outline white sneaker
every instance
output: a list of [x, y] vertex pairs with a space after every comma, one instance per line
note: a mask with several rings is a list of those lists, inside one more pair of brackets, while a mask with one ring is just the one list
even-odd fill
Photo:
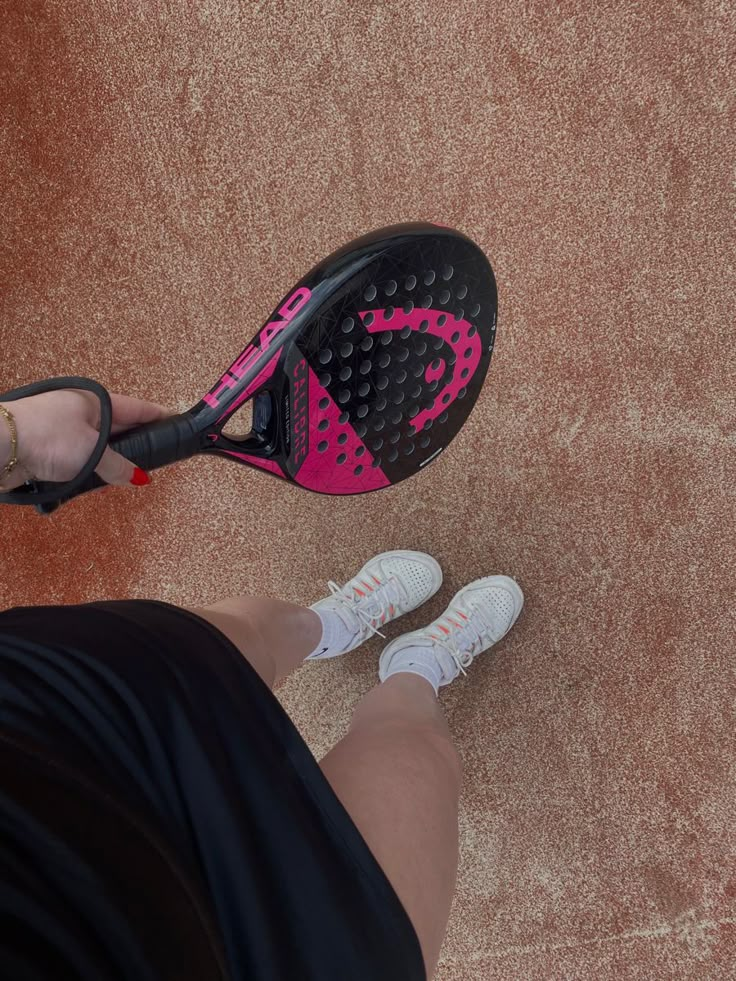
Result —
[[405, 550], [396, 550], [379, 554], [367, 562], [353, 579], [341, 587], [332, 581], [328, 583], [331, 595], [310, 606], [314, 611], [336, 614], [346, 627], [346, 635], [350, 639], [341, 651], [327, 649], [316, 651], [306, 659], [311, 660], [332, 657], [355, 649], [373, 634], [384, 636], [379, 629], [385, 624], [413, 610], [432, 597], [442, 585], [442, 571], [437, 561], [428, 554]]
[[443, 615], [424, 628], [398, 637], [385, 648], [379, 661], [379, 676], [382, 682], [391, 675], [401, 671], [409, 671], [425, 677], [436, 689], [451, 682], [471, 664], [475, 657], [495, 644], [510, 630], [520, 614], [524, 600], [522, 590], [514, 580], [505, 576], [493, 576], [474, 581], [459, 591]]

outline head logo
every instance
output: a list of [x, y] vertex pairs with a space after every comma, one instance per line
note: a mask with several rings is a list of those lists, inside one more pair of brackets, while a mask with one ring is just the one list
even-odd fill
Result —
[[255, 365], [262, 354], [268, 351], [274, 340], [289, 324], [296, 314], [301, 310], [311, 297], [311, 291], [305, 287], [300, 287], [278, 309], [276, 318], [264, 326], [255, 342], [248, 345], [208, 393], [204, 396], [203, 401], [212, 408], [219, 408], [224, 394], [236, 387], [247, 371]]

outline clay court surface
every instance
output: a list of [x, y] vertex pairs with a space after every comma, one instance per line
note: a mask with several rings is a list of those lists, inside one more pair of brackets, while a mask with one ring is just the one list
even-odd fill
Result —
[[[410, 626], [440, 612], [456, 587], [485, 573], [511, 573], [525, 589], [527, 606], [513, 634], [442, 696], [466, 764], [459, 886], [438, 977], [443, 981], [726, 979], [736, 974], [735, 551], [736, 427], [733, 234], [736, 17], [725, 2], [571, 3], [307, 2], [7, 0], [2, 6], [0, 325], [3, 388], [56, 374], [91, 374], [109, 387], [185, 409], [198, 399], [312, 262], [363, 231], [396, 221], [428, 218], [458, 227], [480, 242], [495, 267], [499, 289], [499, 334], [487, 386], [467, 426], [448, 452], [416, 480], [357, 500], [307, 494], [255, 471], [199, 458], [155, 474], [152, 486], [78, 501], [48, 519], [5, 509], [0, 516], [0, 601], [5, 605], [135, 596], [193, 605], [239, 590], [311, 603], [376, 551], [401, 546], [431, 551], [445, 567], [446, 587]], [[345, 732], [353, 704], [374, 682], [379, 646], [299, 672], [280, 694], [317, 755]]]

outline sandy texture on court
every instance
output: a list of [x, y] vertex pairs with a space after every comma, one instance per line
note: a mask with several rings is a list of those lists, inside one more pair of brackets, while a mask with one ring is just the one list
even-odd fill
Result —
[[[466, 762], [460, 882], [439, 976], [442, 981], [501, 979], [712, 979], [732, 977], [736, 960], [734, 576], [736, 418], [733, 296], [734, 18], [725, 2], [575, 3], [304, 2], [7, 0], [2, 6], [3, 117], [0, 132], [0, 311], [2, 387], [57, 373], [91, 373], [109, 386], [185, 407], [201, 394], [295, 279], [318, 257], [362, 231], [401, 219], [433, 218], [466, 230], [484, 246], [499, 276], [500, 326], [488, 387], [461, 439], [421, 479], [358, 501], [317, 498], [221, 462], [191, 462], [156, 475], [152, 488], [79, 502], [46, 521], [25, 513], [0, 512], [0, 600], [5, 604], [134, 595], [191, 604], [237, 589], [313, 601], [327, 578], [342, 579], [375, 549], [401, 546], [431, 550], [446, 569], [447, 583], [431, 614], [467, 579], [496, 570], [516, 575], [527, 593], [527, 608], [513, 636], [443, 698]], [[351, 707], [375, 678], [376, 648], [299, 673], [282, 693], [285, 702], [318, 753], [345, 731]]]

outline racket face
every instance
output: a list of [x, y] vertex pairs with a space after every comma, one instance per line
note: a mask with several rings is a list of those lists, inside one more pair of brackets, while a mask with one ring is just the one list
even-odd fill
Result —
[[[205, 436], [204, 449], [262, 469], [314, 491], [329, 494], [357, 494], [387, 487], [419, 472], [447, 447], [465, 422], [479, 394], [489, 366], [495, 337], [497, 301], [496, 284], [487, 258], [471, 240], [451, 229], [425, 222], [387, 227], [349, 244], [316, 266], [281, 303], [267, 324], [202, 401], [192, 411]], [[253, 431], [241, 441], [223, 435], [222, 428], [245, 399], [253, 399]]]

